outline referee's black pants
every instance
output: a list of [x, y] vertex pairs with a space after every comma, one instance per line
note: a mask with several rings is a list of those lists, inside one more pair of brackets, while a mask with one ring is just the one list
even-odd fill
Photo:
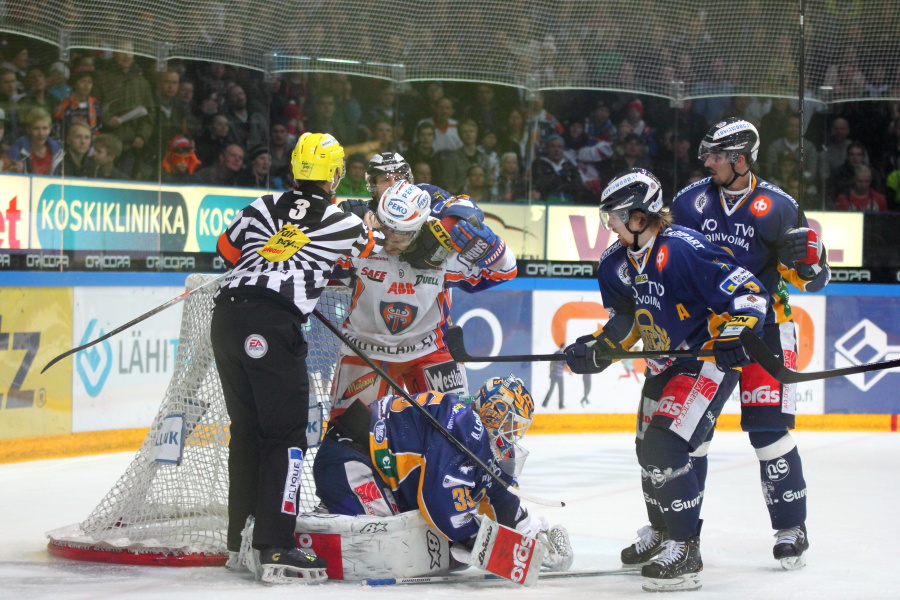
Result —
[[255, 515], [254, 547], [295, 547], [294, 537], [300, 473], [296, 473], [298, 449], [306, 456], [309, 390], [306, 360], [308, 349], [302, 333], [303, 317], [272, 300], [254, 297], [223, 297], [215, 305], [211, 326], [211, 341], [231, 423], [229, 448], [228, 551], [240, 550], [242, 529], [248, 516]]

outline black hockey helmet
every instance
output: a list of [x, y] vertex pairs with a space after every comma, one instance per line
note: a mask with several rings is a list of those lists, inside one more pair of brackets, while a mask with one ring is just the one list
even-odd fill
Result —
[[760, 143], [759, 133], [754, 125], [748, 121], [734, 117], [730, 117], [716, 124], [710, 128], [701, 142], [698, 153], [698, 158], [705, 162], [710, 153], [726, 153], [730, 163], [735, 163], [740, 155], [746, 156], [747, 165], [751, 165], [756, 161]]
[[376, 179], [378, 175], [387, 174], [393, 175], [395, 182], [404, 180], [410, 183], [414, 183], [410, 166], [406, 161], [403, 156], [395, 152], [385, 152], [373, 155], [368, 164], [366, 175], [367, 189], [374, 194], [377, 192]]

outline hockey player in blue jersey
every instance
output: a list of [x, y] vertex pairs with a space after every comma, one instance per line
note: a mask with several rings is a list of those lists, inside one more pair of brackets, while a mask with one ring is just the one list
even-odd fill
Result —
[[[825, 248], [794, 200], [779, 188], [757, 177], [751, 170], [761, 144], [756, 128], [745, 120], [729, 118], [711, 128], [700, 145], [699, 154], [710, 176], [680, 191], [671, 204], [676, 223], [699, 231], [715, 244], [723, 247], [760, 280], [770, 294], [763, 339], [788, 368], [797, 369], [798, 343], [786, 284], [791, 283], [801, 290], [813, 292], [822, 289], [831, 278]], [[789, 430], [795, 426], [796, 403], [794, 385], [780, 385], [756, 363], [742, 369], [739, 385], [741, 401], [741, 424], [758, 456], [763, 494], [776, 537], [773, 553], [785, 569], [796, 569], [806, 564], [803, 554], [809, 545], [806, 530], [806, 487], [799, 452]], [[704, 479], [706, 471], [706, 447], [694, 455], [694, 468]]]
[[[530, 516], [515, 495], [495, 481], [454, 445], [402, 397], [389, 395], [368, 406], [358, 400], [329, 423], [328, 431], [315, 459], [313, 470], [317, 493], [327, 511], [331, 514], [388, 516], [419, 509], [426, 521], [448, 540], [470, 545], [479, 529], [478, 514], [532, 536], [544, 531], [556, 538], [555, 548], [567, 551], [569, 556], [551, 555], [552, 567], [567, 568], [571, 563], [571, 549], [564, 528], [555, 525], [550, 534], [545, 519]], [[438, 423], [505, 481], [512, 483], [528, 453], [517, 444], [531, 423], [534, 409], [532, 396], [520, 379], [510, 374], [507, 378], [491, 377], [473, 397], [427, 392], [414, 395], [413, 400], [434, 416]]]
[[750, 363], [738, 339], [745, 327], [761, 334], [767, 307], [767, 293], [759, 280], [734, 261], [733, 257], [695, 231], [673, 224], [669, 210], [664, 208], [661, 184], [655, 176], [644, 169], [632, 169], [615, 177], [603, 192], [600, 205], [601, 223], [619, 236], [619, 241], [605, 251], [598, 265], [597, 276], [603, 301], [611, 317], [601, 330], [581, 337], [566, 348], [566, 362], [574, 373], [598, 373], [612, 364], [607, 352], [630, 348], [640, 337], [646, 351], [713, 349], [715, 361], [690, 358], [663, 358], [649, 360], [638, 413], [636, 447], [651, 526], [668, 531], [654, 559], [642, 567], [645, 591], [669, 591], [699, 588], [702, 563], [699, 547], [701, 490], [689, 456], [710, 437], [719, 414], [738, 381], [741, 367]]

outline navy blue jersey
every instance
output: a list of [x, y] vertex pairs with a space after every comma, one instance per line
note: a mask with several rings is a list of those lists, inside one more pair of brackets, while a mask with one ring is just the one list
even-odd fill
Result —
[[[758, 318], [753, 330], [761, 333], [767, 308], [766, 291], [760, 280], [735, 262], [734, 257], [693, 230], [674, 225], [659, 233], [639, 263], [621, 242], [611, 246], [600, 259], [597, 276], [604, 304], [612, 318], [602, 330], [626, 347], [632, 345], [639, 335], [646, 351], [710, 348], [720, 327], [733, 316], [749, 316]], [[648, 368], [657, 375], [676, 361], [669, 359], [648, 360]]]
[[825, 285], [829, 276], [827, 266], [815, 278], [805, 279], [782, 250], [785, 245], [785, 233], [791, 228], [809, 226], [804, 214], [798, 219], [799, 207], [795, 200], [777, 187], [751, 174], [749, 193], [733, 205], [727, 204], [719, 187], [708, 177], [678, 192], [670, 207], [677, 224], [699, 231], [715, 244], [724, 248], [742, 265], [758, 277], [763, 286], [772, 294], [767, 322], [787, 322], [791, 317], [786, 281], [805, 291], [816, 291]]
[[[520, 500], [473, 463], [403, 398], [389, 395], [373, 404], [370, 432], [370, 457], [376, 471], [391, 489], [401, 512], [419, 509], [427, 521], [449, 539], [454, 541], [469, 538], [477, 533], [480, 524], [473, 517], [480, 512], [502, 524], [513, 526]], [[489, 436], [472, 404], [457, 395], [427, 392], [415, 395], [414, 400], [434, 417], [438, 422], [486, 465], [508, 481], [512, 480], [500, 470], [491, 449]]]

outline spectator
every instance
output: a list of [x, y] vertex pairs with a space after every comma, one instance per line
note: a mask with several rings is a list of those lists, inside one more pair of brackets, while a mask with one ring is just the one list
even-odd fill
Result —
[[235, 135], [237, 144], [245, 148], [263, 146], [268, 145], [268, 124], [264, 114], [257, 111], [250, 111], [248, 107], [247, 96], [243, 88], [238, 85], [232, 85], [227, 91], [227, 110], [226, 114], [231, 128]]
[[436, 152], [440, 152], [456, 150], [462, 147], [463, 143], [459, 136], [457, 121], [452, 118], [454, 111], [453, 103], [449, 98], [441, 97], [434, 104], [434, 109], [433, 116], [422, 121], [430, 123], [434, 127], [435, 135], [435, 139], [433, 147]]
[[46, 87], [46, 78], [43, 69], [37, 66], [32, 66], [27, 70], [26, 85], [26, 95], [18, 101], [18, 113], [21, 119], [34, 108], [40, 108], [46, 111], [47, 113], [52, 114], [56, 106], [54, 99], [47, 94]]
[[360, 128], [362, 119], [362, 110], [360, 104], [352, 95], [352, 83], [348, 76], [343, 74], [332, 74], [330, 86], [335, 100], [335, 115], [337, 120], [345, 124], [348, 138], [337, 138], [345, 146], [359, 142], [363, 139]]
[[818, 192], [816, 186], [816, 181], [809, 172], [804, 172], [805, 186], [802, 196], [799, 172], [799, 159], [797, 154], [788, 150], [784, 150], [781, 156], [776, 161], [778, 172], [768, 177], [770, 182], [776, 185], [793, 198], [805, 209], [814, 209]]
[[18, 130], [18, 118], [17, 114], [18, 100], [24, 95], [17, 92], [18, 81], [16, 77], [15, 71], [5, 68], [0, 68], [0, 107], [3, 111], [10, 124], [6, 132], [7, 136], [16, 139]]
[[178, 94], [181, 83], [181, 76], [179, 71], [172, 69], [158, 73], [155, 95], [155, 106], [154, 125], [149, 149], [151, 155], [162, 157], [168, 150], [169, 143], [174, 137], [188, 133], [184, 104], [178, 99]]
[[[626, 105], [626, 117], [624, 121], [628, 124], [624, 129], [630, 129], [632, 133], [641, 137], [647, 150], [647, 155], [651, 158], [655, 157], [658, 152], [658, 141], [655, 132], [644, 120], [644, 108], [643, 104], [640, 100], [636, 99]], [[620, 124], [619, 129], [623, 129], [622, 124]]]
[[374, 141], [378, 143], [371, 152], [378, 154], [385, 152], [395, 152], [399, 150], [394, 135], [394, 129], [392, 124], [385, 120], [375, 121], [373, 128]]
[[692, 149], [698, 148], [708, 128], [706, 121], [703, 117], [692, 110], [693, 103], [693, 99], [684, 99], [680, 109], [675, 110], [675, 121], [672, 126], [677, 132], [688, 136]]
[[499, 105], [496, 100], [496, 96], [494, 88], [488, 84], [477, 84], [475, 90], [475, 102], [465, 107], [463, 111], [464, 117], [475, 121], [480, 130], [494, 129], [501, 125], [501, 110]]
[[8, 69], [15, 74], [17, 86], [16, 93], [20, 95], [24, 94], [24, 85], [21, 83], [25, 80], [27, 73], [26, 71], [30, 63], [30, 58], [28, 46], [22, 41], [13, 42], [6, 46], [2, 54], [8, 59], [0, 64], [0, 68]]
[[[477, 165], [481, 167], [485, 176], [490, 168], [489, 160], [484, 150], [477, 146], [478, 134], [478, 125], [473, 119], [465, 119], [458, 125], [459, 135], [463, 146], [457, 150], [441, 153], [442, 165], [442, 177], [438, 184], [454, 194], [458, 194], [467, 183], [470, 166]], [[492, 182], [488, 181], [486, 185], [491, 186]]]
[[486, 202], [492, 202], [495, 200], [492, 196], [484, 168], [476, 164], [469, 167], [466, 178], [466, 182], [462, 188], [461, 193], [467, 195], [473, 201], [477, 203]]
[[442, 161], [439, 155], [434, 149], [435, 133], [434, 126], [428, 122], [422, 122], [417, 126], [414, 144], [403, 154], [409, 164], [414, 165], [418, 163], [425, 163], [429, 165], [432, 178], [436, 181], [441, 179], [440, 174], [440, 169]]
[[63, 61], [57, 61], [50, 66], [46, 73], [46, 82], [47, 94], [54, 105], [58, 105], [62, 100], [69, 96], [72, 90], [68, 82], [70, 75], [70, 69]]
[[764, 162], [764, 175], [768, 178], [774, 178], [781, 173], [778, 163], [778, 159], [788, 153], [793, 154], [799, 163], [799, 150], [800, 140], [803, 139], [804, 170], [815, 184], [818, 180], [818, 156], [814, 144], [805, 138], [801, 138], [801, 122], [799, 114], [792, 113], [787, 117], [784, 136], [776, 139], [766, 147]]
[[201, 164], [196, 155], [194, 142], [185, 136], [177, 135], [170, 139], [167, 145], [167, 152], [163, 159], [162, 164], [161, 182], [171, 184], [185, 184], [192, 183], [192, 177], [197, 168]]
[[537, 129], [538, 140], [534, 142], [543, 144], [549, 136], [556, 135], [561, 135], [565, 132], [562, 124], [557, 120], [555, 116], [545, 109], [543, 94], [537, 93], [534, 99], [531, 103], [529, 111], [529, 126]]
[[519, 109], [514, 109], [507, 115], [506, 128], [498, 143], [498, 150], [501, 154], [509, 152], [514, 152], [519, 160], [520, 167], [524, 167], [531, 159], [529, 152], [530, 146], [529, 142], [530, 138], [530, 132], [528, 131], [523, 113]]
[[587, 119], [585, 127], [585, 133], [592, 139], [599, 141], [604, 141], [614, 145], [616, 140], [617, 132], [616, 128], [610, 119], [610, 110], [608, 105], [604, 101], [600, 100], [596, 104]]
[[836, 117], [831, 123], [829, 130], [829, 135], [828, 140], [823, 150], [820, 155], [819, 164], [819, 173], [821, 179], [826, 180], [846, 161], [847, 155], [847, 149], [851, 142], [850, 137], [850, 128], [848, 120], [842, 117]]
[[762, 117], [759, 128], [761, 139], [767, 139], [776, 140], [783, 138], [787, 135], [788, 118], [794, 113], [791, 108], [789, 100], [785, 98], [773, 98], [770, 110]]
[[700, 169], [702, 165], [695, 155], [695, 148], [688, 134], [667, 132], [663, 142], [663, 148], [655, 161], [656, 167], [654, 171], [663, 186], [663, 198], [671, 198], [688, 184], [688, 178], [692, 169]]
[[497, 196], [497, 189], [496, 185], [499, 177], [499, 154], [497, 149], [498, 139], [496, 133], [491, 130], [485, 130], [481, 135], [481, 143], [478, 147], [487, 155], [488, 167], [486, 174], [492, 190], [492, 195]]
[[431, 166], [426, 162], [417, 162], [412, 165], [413, 180], [418, 184], [433, 184], [433, 176]]
[[6, 153], [7, 160], [3, 170], [18, 173], [41, 175], [50, 175], [54, 173], [62, 162], [64, 153], [62, 146], [55, 140], [50, 137], [52, 121], [49, 113], [42, 108], [33, 108], [26, 114], [24, 127], [26, 134], [17, 139]]
[[630, 133], [624, 138], [622, 146], [623, 151], [621, 156], [616, 156], [600, 163], [600, 176], [602, 181], [609, 182], [618, 174], [624, 171], [634, 168], [640, 168], [649, 169], [651, 166], [651, 161], [647, 155], [644, 139], [639, 135], [635, 133]]
[[371, 194], [367, 189], [366, 172], [368, 162], [363, 154], [354, 154], [349, 157], [346, 162], [346, 175], [341, 181], [336, 190], [335, 195], [343, 197], [370, 199]]
[[[497, 201], [504, 202], [525, 202], [529, 200], [529, 196], [528, 183], [521, 170], [518, 156], [513, 152], [506, 152], [500, 158], [500, 172], [497, 186], [498, 192]], [[531, 199], [540, 200], [540, 194], [535, 190], [531, 194]]]
[[594, 143], [585, 132], [584, 122], [580, 119], [571, 119], [566, 122], [564, 135], [562, 135], [568, 158], [574, 163], [577, 158], [578, 152], [581, 148]]
[[231, 128], [228, 118], [222, 114], [218, 114], [213, 117], [209, 123], [208, 127], [202, 132], [196, 143], [196, 155], [203, 165], [213, 165], [218, 159], [227, 146], [236, 143], [236, 138], [234, 133]]
[[237, 177], [242, 168], [245, 154], [243, 148], [236, 144], [232, 143], [227, 145], [214, 163], [196, 172], [193, 177], [193, 182], [214, 186], [220, 186], [227, 187], [236, 185]]
[[90, 151], [93, 137], [91, 128], [86, 123], [74, 122], [66, 130], [66, 145], [63, 160], [56, 174], [65, 177], [88, 177], [92, 171], [94, 164], [88, 155]]
[[889, 209], [895, 211], [900, 209], [900, 168], [897, 168], [889, 173], [886, 179], [885, 191]]
[[887, 203], [884, 196], [871, 188], [872, 178], [871, 169], [865, 165], [861, 165], [856, 168], [853, 184], [849, 191], [838, 196], [833, 210], [842, 211], [882, 212], [887, 211]]
[[53, 114], [55, 122], [56, 137], [62, 138], [73, 123], [82, 123], [88, 125], [94, 138], [99, 135], [102, 121], [102, 113], [100, 101], [92, 95], [93, 81], [94, 74], [90, 71], [82, 71], [75, 74], [72, 79], [72, 93], [59, 104]]
[[377, 120], [382, 119], [392, 123], [397, 122], [401, 122], [404, 120], [403, 115], [396, 104], [396, 89], [393, 84], [389, 83], [382, 86], [378, 92], [378, 99], [376, 103], [369, 112], [367, 121], [371, 128]]
[[276, 185], [270, 181], [270, 175], [271, 157], [268, 149], [264, 146], [257, 146], [249, 151], [248, 167], [239, 172], [237, 176], [235, 185], [241, 187], [245, 187], [261, 189], [284, 189], [280, 181]]
[[4, 110], [0, 107], [0, 167], [2, 167], [3, 159], [11, 144], [9, 142], [6, 133], [9, 128], [9, 121]]
[[866, 147], [860, 142], [851, 142], [847, 147], [845, 162], [827, 179], [825, 186], [827, 200], [829, 204], [834, 203], [839, 195], [848, 193], [853, 186], [857, 176], [856, 171], [859, 166], [869, 166], [871, 173], [871, 188], [879, 193], [882, 189], [883, 177], [879, 171], [871, 166], [869, 161]]
[[288, 133], [286, 121], [282, 118], [273, 120], [270, 129], [269, 147], [271, 159], [271, 164], [270, 173], [273, 178], [278, 177], [284, 179], [283, 174], [290, 170], [291, 152], [296, 141], [291, 139]]
[[535, 189], [541, 194], [541, 198], [546, 202], [579, 202], [583, 199], [585, 190], [581, 176], [575, 164], [570, 161], [564, 154], [564, 144], [562, 138], [558, 135], [551, 135], [544, 142], [544, 154], [532, 164], [532, 182]]
[[342, 141], [351, 137], [350, 129], [348, 124], [340, 119], [336, 112], [336, 100], [333, 94], [329, 92], [322, 92], [316, 97], [314, 117], [309, 126], [309, 130], [325, 133], [329, 133], [337, 139]]
[[127, 180], [130, 178], [126, 174], [115, 167], [116, 162], [122, 153], [123, 149], [122, 142], [117, 136], [110, 134], [100, 134], [94, 140], [94, 150], [91, 159], [94, 165], [87, 176], [97, 179], [120, 180]]

